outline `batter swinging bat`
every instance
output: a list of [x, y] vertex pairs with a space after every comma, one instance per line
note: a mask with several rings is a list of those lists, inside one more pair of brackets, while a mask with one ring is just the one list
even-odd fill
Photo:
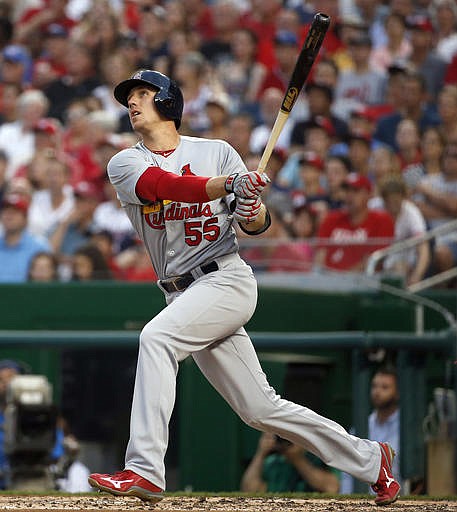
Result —
[[258, 167], [257, 172], [261, 173], [264, 172], [274, 147], [296, 101], [301, 90], [309, 75], [312, 66], [317, 56], [329, 26], [330, 22], [330, 17], [322, 13], [317, 13], [314, 18], [302, 48], [290, 80], [284, 97], [266, 146], [261, 157]]

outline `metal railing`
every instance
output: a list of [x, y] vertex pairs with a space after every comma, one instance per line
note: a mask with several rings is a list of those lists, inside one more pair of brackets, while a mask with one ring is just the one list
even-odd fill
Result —
[[[432, 240], [438, 236], [448, 234], [457, 229], [457, 220], [453, 220], [428, 231], [422, 235], [397, 242], [385, 248], [374, 251], [368, 259], [366, 267], [366, 275], [373, 276], [380, 261], [387, 257], [415, 247], [426, 241]], [[454, 268], [440, 273], [409, 286], [408, 290], [412, 292], [417, 292], [446, 281], [457, 275], [457, 268]]]

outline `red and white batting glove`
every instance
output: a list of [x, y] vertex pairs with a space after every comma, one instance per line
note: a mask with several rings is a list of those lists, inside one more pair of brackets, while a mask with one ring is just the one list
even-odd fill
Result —
[[236, 206], [233, 215], [234, 219], [239, 222], [246, 223], [250, 223], [255, 221], [259, 214], [261, 210], [261, 201], [259, 197], [253, 198], [244, 198], [238, 197], [236, 200]]
[[257, 198], [265, 187], [271, 181], [265, 173], [261, 174], [255, 171], [251, 172], [243, 173], [233, 173], [228, 176], [225, 183], [226, 192], [233, 193], [238, 197], [247, 198]]

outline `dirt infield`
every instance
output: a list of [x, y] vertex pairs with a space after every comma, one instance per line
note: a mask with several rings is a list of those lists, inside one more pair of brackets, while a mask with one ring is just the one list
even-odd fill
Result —
[[352, 512], [367, 512], [384, 511], [398, 512], [402, 511], [413, 512], [439, 512], [450, 511], [457, 512], [457, 501], [441, 500], [443, 501], [401, 499], [394, 504], [386, 507], [376, 507], [372, 499], [352, 499], [338, 498], [334, 499], [255, 497], [203, 497], [173, 496], [167, 497], [155, 504], [150, 504], [134, 498], [118, 498], [102, 494], [91, 496], [82, 495], [64, 496], [55, 495], [47, 496], [20, 496], [8, 495], [0, 496], [0, 509], [21, 512], [29, 511], [38, 512], [51, 510], [56, 511], [97, 511], [106, 510], [112, 512], [130, 512], [134, 510], [151, 510], [155, 512], [167, 511], [172, 512], [206, 512], [210, 511], [223, 512]]

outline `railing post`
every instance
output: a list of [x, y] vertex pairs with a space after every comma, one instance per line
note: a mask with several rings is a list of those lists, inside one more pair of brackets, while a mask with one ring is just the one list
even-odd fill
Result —
[[[352, 410], [353, 426], [358, 437], [364, 438], [368, 438], [368, 418], [370, 411], [370, 396], [369, 392], [370, 386], [370, 365], [363, 351], [359, 349], [352, 349]], [[354, 479], [354, 492], [366, 494], [368, 491], [367, 484]]]

